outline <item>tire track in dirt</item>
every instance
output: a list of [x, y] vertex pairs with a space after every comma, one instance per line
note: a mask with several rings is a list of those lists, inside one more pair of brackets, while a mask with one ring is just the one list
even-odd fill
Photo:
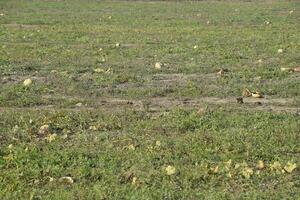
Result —
[[191, 99], [186, 98], [184, 99], [180, 99], [164, 97], [158, 97], [152, 98], [139, 100], [135, 100], [116, 98], [105, 98], [97, 100], [95, 104], [91, 106], [87, 105], [79, 107], [74, 106], [66, 107], [61, 107], [53, 105], [48, 105], [28, 107], [0, 107], [0, 112], [4, 112], [7, 110], [65, 110], [73, 111], [92, 110], [104, 110], [114, 112], [120, 110], [126, 109], [135, 110], [146, 110], [156, 112], [180, 108], [183, 109], [197, 109], [202, 108], [206, 106], [213, 105], [225, 105], [232, 109], [255, 110], [260, 111], [279, 112], [300, 113], [300, 106], [295, 106], [295, 102], [294, 99], [280, 98], [267, 98], [262, 99], [244, 98], [244, 104], [238, 104], [235, 98], [202, 97]]
[[[82, 102], [90, 102], [90, 105], [79, 107], [74, 106], [64, 107], [53, 105], [49, 105], [29, 107], [4, 107], [0, 108], [0, 112], [3, 112], [8, 109], [19, 110], [75, 110], [93, 110], [98, 109], [112, 111], [124, 109], [143, 110], [148, 109], [146, 110], [158, 112], [162, 110], [174, 109], [178, 108], [189, 109], [202, 107], [208, 105], [222, 105], [230, 107], [233, 109], [239, 109], [278, 112], [293, 112], [298, 113], [300, 109], [299, 101], [298, 103], [295, 98], [281, 98], [265, 95], [265, 98], [243, 98], [244, 104], [238, 104], [235, 97], [227, 97], [223, 98], [217, 97], [203, 97], [191, 98], [169, 97], [155, 97], [146, 99], [114, 98], [110, 97], [104, 98], [99, 97], [95, 98], [86, 98], [82, 96], [56, 96], [59, 99]], [[150, 80], [146, 84], [130, 83], [118, 84], [114, 88], [125, 90], [130, 88], [159, 87], [169, 85], [174, 86], [183, 85], [188, 81], [202, 78], [209, 79], [215, 79], [219, 77], [215, 74], [157, 74], [146, 77]], [[6, 81], [14, 83], [21, 79], [19, 76], [8, 76]], [[43, 98], [55, 98], [55, 96], [51, 95], [42, 97]]]

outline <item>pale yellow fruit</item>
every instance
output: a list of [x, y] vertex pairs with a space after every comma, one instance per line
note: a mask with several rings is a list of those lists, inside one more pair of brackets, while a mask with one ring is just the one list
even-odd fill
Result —
[[65, 134], [71, 133], [71, 131], [69, 129], [65, 128], [64, 128], [62, 132]]
[[167, 175], [172, 175], [176, 173], [176, 168], [174, 166], [168, 165], [165, 169]]
[[67, 177], [61, 177], [59, 180], [59, 182], [67, 184], [73, 184], [74, 182], [74, 181], [71, 177], [65, 176]]
[[254, 92], [250, 95], [252, 95], [252, 97], [257, 98], [262, 98], [263, 96], [258, 92]]
[[162, 65], [162, 63], [158, 62], [156, 62], [155, 65], [155, 69], [161, 69]]
[[270, 165], [270, 169], [273, 171], [276, 170], [274, 171], [278, 171], [282, 169], [281, 163], [277, 161], [274, 162], [274, 163]]
[[32, 80], [30, 79], [25, 79], [23, 83], [24, 86], [30, 86], [32, 84]]
[[75, 104], [75, 106], [80, 107], [83, 105], [80, 101], [79, 103]]
[[96, 131], [97, 130], [96, 126], [91, 126], [90, 125], [89, 130], [93, 130]]
[[48, 133], [49, 131], [49, 125], [47, 124], [43, 125], [39, 128], [39, 129], [38, 133], [42, 135]]
[[161, 146], [161, 142], [160, 141], [156, 141], [156, 146]]
[[57, 136], [57, 134], [49, 134], [45, 139], [49, 142], [51, 142], [55, 140]]
[[229, 172], [229, 174], [228, 172], [226, 176], [229, 178], [232, 178], [232, 174]]
[[253, 169], [249, 168], [250, 167], [245, 167], [242, 171], [242, 175], [247, 179], [249, 179], [253, 174]]
[[119, 47], [122, 45], [120, 43], [115, 43], [117, 44], [114, 46]]
[[198, 47], [198, 45], [196, 45], [192, 48], [197, 49]]
[[133, 177], [132, 179], [132, 183], [134, 186], [137, 182], [137, 177]]
[[296, 169], [297, 167], [296, 163], [294, 163], [288, 162], [284, 168], [285, 171], [289, 173], [290, 173]]
[[224, 162], [224, 165], [228, 167], [230, 167], [232, 163], [232, 160], [230, 158], [229, 160]]
[[283, 49], [278, 49], [277, 53], [278, 52], [279, 53], [283, 53]]
[[224, 166], [226, 170], [229, 170], [232, 164], [232, 160], [230, 158], [229, 160], [224, 162]]
[[228, 73], [228, 69], [224, 69], [222, 68], [216, 73], [221, 76], [223, 76], [227, 71]]
[[105, 71], [105, 70], [100, 68], [96, 68], [95, 70], [94, 68], [94, 72], [99, 73], [104, 73]]
[[53, 182], [54, 180], [54, 178], [50, 177], [49, 178], [49, 182]]
[[257, 168], [261, 170], [265, 167], [264, 162], [265, 161], [259, 160], [256, 166]]
[[129, 144], [131, 145], [128, 145], [128, 149], [133, 150], [135, 150], [135, 146], [133, 144]]
[[111, 68], [109, 68], [104, 72], [108, 74], [110, 73], [114, 73], [113, 72]]
[[235, 163], [234, 169], [237, 169], [241, 167], [241, 164], [237, 163], [236, 165]]
[[294, 70], [290, 68], [280, 68], [281, 71], [286, 72], [293, 72]]
[[214, 172], [212, 173], [218, 173], [219, 171], [219, 166], [214, 166], [216, 167], [210, 169]]
[[245, 97], [249, 97], [253, 95], [252, 94], [248, 88], [244, 88], [242, 95]]
[[65, 133], [64, 136], [63, 134], [61, 138], [63, 139], [67, 139], [68, 137], [67, 133], [66, 135]]

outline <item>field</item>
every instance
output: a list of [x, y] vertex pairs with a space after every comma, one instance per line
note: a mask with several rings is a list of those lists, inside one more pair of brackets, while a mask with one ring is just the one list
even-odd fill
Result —
[[[297, 68], [300, 64], [300, 2], [294, 1], [133, 1], [61, 0], [54, 1], [34, 0], [2, 0], [0, 4], [0, 199], [185, 199], [300, 199], [300, 73], [287, 71], [281, 68]], [[236, 98], [241, 97], [245, 88], [262, 93], [263, 98], [243, 97], [243, 103], [238, 103]]]

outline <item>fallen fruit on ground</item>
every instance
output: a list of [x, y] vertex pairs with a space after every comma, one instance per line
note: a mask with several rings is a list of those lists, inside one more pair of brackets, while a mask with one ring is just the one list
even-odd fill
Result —
[[47, 124], [43, 125], [39, 128], [38, 134], [39, 133], [40, 135], [44, 135], [49, 132], [49, 125]]
[[74, 183], [74, 179], [73, 181], [72, 177], [66, 176], [64, 177], [59, 178], [59, 182], [66, 184], [73, 184]]
[[79, 103], [75, 104], [75, 106], [80, 107], [83, 105], [80, 101]]
[[249, 97], [253, 95], [252, 94], [248, 88], [244, 88], [242, 95], [245, 97]]
[[249, 179], [253, 174], [253, 169], [249, 167], [245, 167], [244, 169], [243, 167], [242, 174], [246, 179]]
[[45, 139], [49, 142], [51, 142], [55, 140], [57, 136], [57, 134], [53, 133], [55, 134], [49, 134]]
[[293, 172], [297, 167], [296, 163], [289, 162], [284, 166], [284, 170], [289, 173]]
[[282, 166], [280, 162], [276, 161], [271, 164], [270, 165], [270, 170], [273, 171], [280, 172], [282, 170]]
[[30, 86], [32, 84], [32, 80], [30, 79], [25, 79], [23, 83], [24, 86]]
[[172, 175], [176, 173], [176, 168], [174, 166], [168, 165], [165, 169], [167, 175]]
[[133, 150], [135, 150], [135, 146], [133, 144], [129, 144], [131, 145], [128, 145], [128, 149]]
[[[280, 0], [260, 1], [239, 0], [231, 1], [147, 1], [61, 0], [57, 1], [33, 0], [1, 0], [0, 5], [0, 23], [0, 157], [0, 199], [193, 199], [296, 199], [300, 194], [299, 186], [300, 160], [299, 152], [300, 64], [299, 34], [300, 0], [284, 1]], [[265, 98], [252, 98], [254, 91], [260, 92]], [[31, 79], [32, 83], [27, 87], [23, 85], [24, 79]], [[273, 161], [279, 161], [282, 166], [277, 168]], [[273, 23], [266, 26], [265, 20]], [[278, 49], [282, 49], [283, 53], [277, 53]], [[155, 68], [156, 61], [159, 67]]]
[[137, 177], [133, 177], [132, 179], [132, 183], [134, 186], [137, 182]]
[[217, 74], [222, 76], [223, 75], [227, 72], [228, 72], [228, 69], [225, 69], [221, 68], [217, 73]]
[[101, 68], [98, 68], [94, 69], [94, 72], [98, 73], [102, 73], [106, 71], [105, 70]]
[[288, 72], [293, 72], [295, 70], [291, 68], [281, 68], [280, 67], [281, 71]]
[[261, 170], [265, 167], [264, 162], [265, 161], [259, 160], [256, 167], [260, 170]]
[[155, 69], [161, 69], [162, 65], [162, 63], [158, 62], [156, 62], [155, 65]]
[[263, 98], [263, 95], [259, 92], [253, 92], [251, 95], [252, 97], [257, 98]]

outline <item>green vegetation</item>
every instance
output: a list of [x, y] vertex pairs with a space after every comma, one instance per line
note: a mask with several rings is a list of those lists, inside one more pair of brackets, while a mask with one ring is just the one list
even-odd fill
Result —
[[[211, 2], [139, 1], [100, 1], [68, 0], [62, 1], [22, 0], [0, 1], [0, 199], [204, 199], [296, 199], [300, 197], [300, 73], [284, 72], [280, 68], [294, 68], [300, 66], [300, 3], [296, 1]], [[264, 98], [244, 98], [244, 104], [238, 104], [235, 99], [242, 96], [244, 87], [263, 93]], [[161, 69], [155, 69], [155, 62], [163, 63]], [[223, 75], [216, 74], [221, 69], [227, 69]], [[33, 81], [25, 86], [24, 79]]]

